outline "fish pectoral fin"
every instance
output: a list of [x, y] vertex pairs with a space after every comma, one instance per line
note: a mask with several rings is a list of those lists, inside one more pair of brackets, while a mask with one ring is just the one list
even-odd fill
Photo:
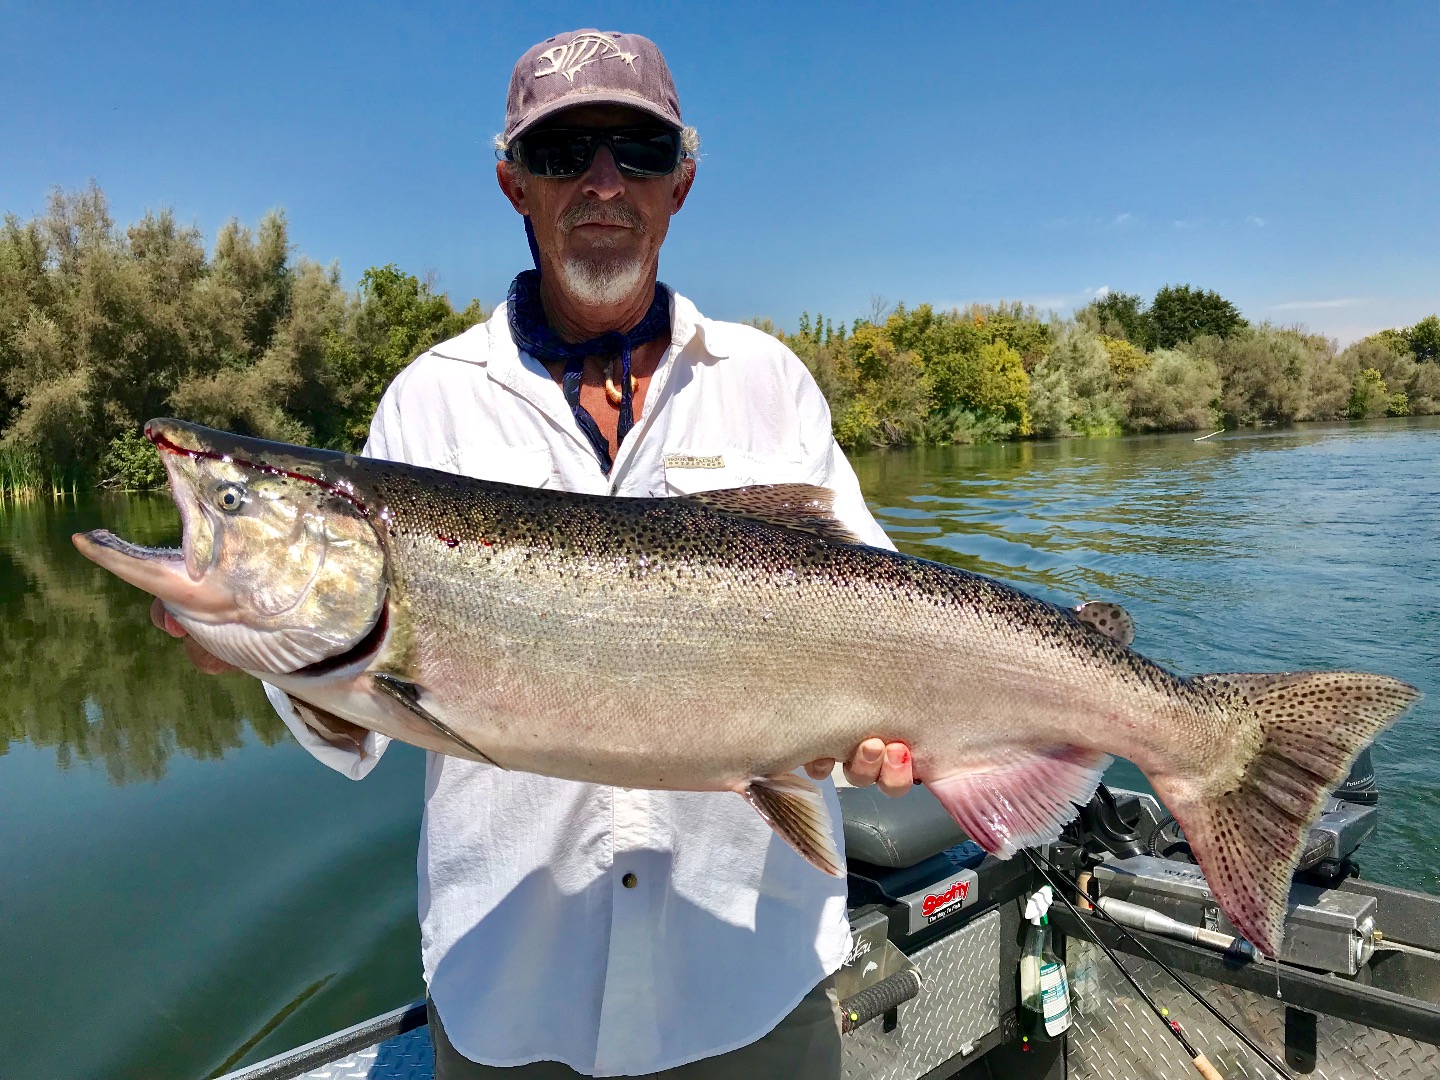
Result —
[[286, 694], [288, 699], [306, 727], [328, 743], [338, 748], [357, 753], [362, 760], [368, 756], [366, 740], [370, 730], [344, 719], [294, 696]]
[[834, 516], [834, 491], [811, 484], [792, 483], [722, 489], [693, 493], [680, 498], [730, 514], [812, 534], [836, 543], [859, 544], [865, 543]]
[[814, 866], [832, 876], [844, 876], [845, 869], [833, 839], [830, 817], [822, 792], [815, 784], [792, 773], [753, 778], [738, 791], [783, 840]]
[[1133, 644], [1135, 637], [1135, 628], [1133, 620], [1126, 610], [1118, 604], [1094, 601], [1083, 604], [1073, 609], [1073, 613], [1080, 622], [1089, 628], [1127, 647]]
[[1112, 758], [1101, 752], [1066, 746], [1015, 752], [948, 776], [926, 780], [925, 784], [973, 841], [1000, 858], [1008, 858], [1023, 848], [1057, 840], [1063, 828], [1091, 798]]
[[437, 732], [467, 752], [461, 756], [499, 767], [496, 762], [458, 734], [421, 704], [422, 690], [417, 684], [389, 674], [376, 672], [371, 674], [371, 681], [377, 691], [397, 703], [422, 720]]

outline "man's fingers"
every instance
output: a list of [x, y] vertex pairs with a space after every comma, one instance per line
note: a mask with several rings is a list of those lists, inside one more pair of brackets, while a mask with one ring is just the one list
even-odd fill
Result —
[[219, 674], [239, 670], [209, 653], [190, 637], [186, 637], [183, 642], [183, 648], [188, 658], [197, 669], [203, 673], [212, 674]]
[[845, 765], [844, 771], [848, 782], [857, 787], [869, 786], [875, 783], [879, 777], [885, 754], [885, 744], [880, 738], [872, 738], [864, 741], [859, 745], [849, 761]]
[[910, 790], [913, 785], [913, 767], [912, 758], [908, 745], [896, 742], [886, 745], [883, 763], [879, 773], [878, 784], [883, 793], [891, 797], [898, 797]]
[[211, 654], [196, 642], [165, 608], [158, 596], [153, 602], [150, 609], [150, 617], [155, 626], [173, 637], [183, 639], [182, 645], [187, 658], [200, 672], [208, 674], [218, 674], [237, 671], [238, 669]]
[[173, 617], [164, 606], [160, 598], [156, 597], [152, 603], [150, 610], [150, 615], [152, 622], [155, 626], [173, 637], [182, 638], [186, 636], [186, 631]]
[[835, 758], [820, 758], [806, 764], [805, 769], [810, 778], [816, 780], [822, 780], [831, 775], [835, 765]]

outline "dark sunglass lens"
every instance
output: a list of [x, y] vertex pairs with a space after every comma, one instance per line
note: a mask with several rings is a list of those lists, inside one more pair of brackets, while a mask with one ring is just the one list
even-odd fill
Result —
[[679, 161], [680, 151], [680, 133], [666, 129], [619, 131], [611, 137], [617, 164], [621, 169], [645, 175], [664, 175], [673, 171]]
[[523, 161], [527, 169], [534, 175], [553, 178], [573, 177], [586, 171], [593, 155], [593, 140], [580, 132], [556, 130], [533, 132], [520, 140]]

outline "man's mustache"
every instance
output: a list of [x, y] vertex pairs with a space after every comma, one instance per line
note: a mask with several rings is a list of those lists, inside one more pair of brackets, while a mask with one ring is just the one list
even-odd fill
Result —
[[576, 204], [564, 212], [559, 221], [560, 229], [566, 233], [581, 225], [592, 224], [620, 225], [634, 229], [641, 233], [645, 233], [645, 224], [638, 212], [629, 204], [621, 202], [606, 202], [587, 201]]

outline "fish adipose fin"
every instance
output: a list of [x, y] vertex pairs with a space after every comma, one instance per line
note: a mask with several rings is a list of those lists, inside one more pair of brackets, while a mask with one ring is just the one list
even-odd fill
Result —
[[827, 488], [806, 484], [793, 483], [713, 490], [682, 496], [685, 500], [733, 515], [750, 518], [797, 531], [806, 532], [836, 543], [859, 544], [864, 542], [833, 516], [834, 492]]
[[1212, 797], [1196, 799], [1157, 781], [1156, 790], [1178, 821], [1216, 898], [1238, 931], [1268, 956], [1278, 956], [1291, 881], [1304, 841], [1332, 789], [1345, 779], [1358, 752], [1421, 695], [1414, 687], [1384, 676], [1347, 672], [1286, 674], [1215, 674], [1196, 676], [1192, 682], [1215, 690], [1229, 713], [1249, 712], [1258, 718], [1259, 739], [1234, 788]]
[[950, 776], [924, 781], [930, 790], [971, 839], [1003, 860], [1025, 847], [1051, 842], [1092, 796], [1112, 758], [1103, 753], [1072, 747], [1058, 747], [1035, 752], [1021, 751]]
[[1088, 602], [1073, 609], [1073, 613], [1078, 620], [1089, 628], [1127, 647], [1133, 644], [1135, 637], [1135, 628], [1132, 618], [1124, 608], [1117, 604], [1106, 602]]
[[490, 765], [499, 765], [469, 742], [460, 736], [421, 704], [421, 688], [415, 684], [385, 673], [373, 673], [370, 678], [377, 691], [395, 701], [444, 736], [468, 752], [465, 756]]
[[813, 783], [792, 773], [784, 773], [772, 776], [754, 778], [740, 790], [740, 794], [749, 802], [776, 833], [810, 863], [826, 873], [835, 876], [844, 876], [845, 869], [834, 842], [830, 826], [830, 814], [820, 789]]

